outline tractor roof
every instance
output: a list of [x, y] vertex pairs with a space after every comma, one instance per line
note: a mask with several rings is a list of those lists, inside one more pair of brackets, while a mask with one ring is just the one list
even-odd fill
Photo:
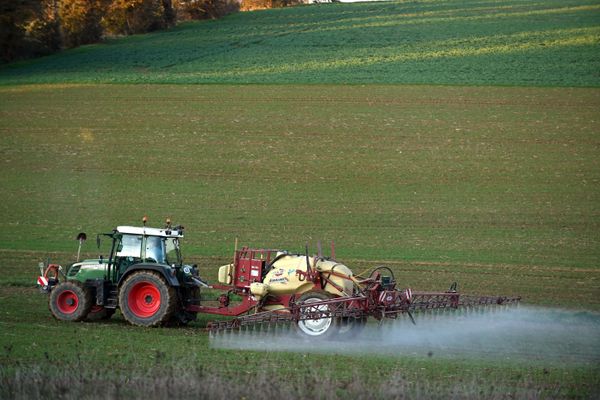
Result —
[[175, 237], [179, 238], [183, 237], [183, 229], [172, 228], [170, 229], [166, 228], [162, 229], [158, 228], [143, 227], [123, 226], [118, 226], [115, 230], [120, 233], [140, 235], [150, 236], [169, 237]]

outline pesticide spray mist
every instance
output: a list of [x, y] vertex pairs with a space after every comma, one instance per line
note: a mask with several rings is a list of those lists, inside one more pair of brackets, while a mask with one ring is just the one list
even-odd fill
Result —
[[221, 348], [248, 350], [335, 353], [342, 354], [380, 354], [422, 357], [496, 359], [519, 361], [535, 361], [597, 365], [600, 361], [600, 313], [523, 306], [506, 309], [479, 312], [445, 312], [434, 316], [428, 315], [417, 316], [415, 326], [407, 318], [381, 323], [371, 322], [352, 339], [332, 338], [328, 340], [305, 339], [292, 327], [288, 330], [272, 327], [230, 333], [218, 334], [211, 338], [211, 346]]

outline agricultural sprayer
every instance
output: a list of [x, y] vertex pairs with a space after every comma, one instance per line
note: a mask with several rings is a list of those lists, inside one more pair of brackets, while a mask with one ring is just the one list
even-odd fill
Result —
[[[111, 232], [97, 235], [98, 247], [101, 237], [110, 237], [112, 244], [109, 256], [74, 262], [64, 271], [60, 264], [41, 265], [41, 276], [37, 279], [42, 291], [49, 294], [49, 309], [58, 320], [75, 321], [109, 318], [118, 307], [127, 321], [135, 325], [153, 326], [171, 323], [186, 323], [195, 319], [198, 312], [231, 317], [208, 323], [208, 330], [213, 333], [271, 325], [292, 325], [302, 335], [312, 337], [349, 336], [360, 331], [369, 317], [379, 320], [406, 315], [414, 322], [412, 313], [422, 311], [507, 305], [519, 303], [520, 297], [490, 296], [468, 296], [459, 294], [454, 283], [447, 292], [418, 292], [398, 287], [391, 268], [383, 266], [374, 268], [365, 276], [356, 275], [345, 265], [336, 261], [333, 244], [329, 258], [323, 255], [319, 245], [318, 255], [309, 256], [308, 245], [303, 254], [271, 249], [236, 248], [232, 263], [219, 267], [217, 284], [209, 284], [200, 278], [197, 266], [183, 264], [180, 249], [180, 240], [184, 235], [182, 226], [173, 227], [168, 219], [165, 228], [148, 228], [144, 217], [144, 227], [119, 226]], [[215, 293], [219, 296], [206, 301], [204, 293]], [[78, 237], [80, 246], [87, 236], [81, 233]]]

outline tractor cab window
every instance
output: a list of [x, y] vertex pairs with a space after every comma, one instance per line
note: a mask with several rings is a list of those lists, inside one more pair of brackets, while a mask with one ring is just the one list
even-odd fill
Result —
[[154, 262], [164, 264], [166, 260], [165, 238], [158, 237], [154, 236], [148, 236], [146, 239], [145, 257], [145, 261], [150, 262]]
[[123, 234], [119, 243], [116, 256], [119, 257], [126, 257], [141, 258], [142, 237], [141, 235], [137, 235]]
[[124, 234], [118, 238], [119, 241], [117, 245], [115, 259], [114, 261], [117, 272], [120, 276], [129, 266], [140, 262], [141, 260], [142, 247], [143, 237], [140, 235]]
[[179, 245], [179, 240], [176, 238], [168, 238], [165, 240], [166, 250], [166, 263], [170, 265], [175, 264], [179, 265], [182, 263]]

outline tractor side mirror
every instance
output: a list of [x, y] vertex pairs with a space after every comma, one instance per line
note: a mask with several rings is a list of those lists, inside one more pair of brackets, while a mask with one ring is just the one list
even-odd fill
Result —
[[97, 248], [99, 249], [101, 245], [101, 243], [100, 234], [97, 234], [96, 240]]
[[103, 255], [100, 255], [99, 258], [99, 264], [103, 264]]

